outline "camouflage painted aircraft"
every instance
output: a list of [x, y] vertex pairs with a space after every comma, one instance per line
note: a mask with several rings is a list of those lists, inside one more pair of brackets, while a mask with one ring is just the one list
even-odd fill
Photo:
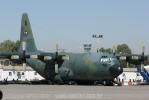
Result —
[[[22, 17], [21, 27], [20, 44], [20, 50], [17, 52], [1, 52], [0, 55], [1, 58], [7, 58], [16, 63], [23, 64], [24, 70], [26, 66], [26, 63], [30, 66], [42, 76], [47, 80], [55, 81], [56, 82], [60, 82], [75, 81], [79, 83], [98, 81], [103, 81], [105, 85], [112, 84], [113, 81], [114, 83], [114, 78], [115, 78], [120, 75], [123, 71], [122, 67], [120, 65], [118, 58], [120, 59], [124, 58], [126, 61], [126, 59], [130, 61], [132, 60], [128, 58], [133, 56], [134, 55], [124, 56], [115, 56], [114, 54], [100, 53], [101, 52], [95, 53], [64, 53], [66, 52], [60, 53], [59, 54], [57, 50], [56, 53], [52, 53], [44, 52], [37, 50], [34, 40], [32, 32], [30, 23], [28, 17], [28, 16], [25, 12]], [[136, 58], [138, 57], [137, 62], [140, 58], [142, 62], [142, 59], [140, 55], [136, 55], [135, 59]]]

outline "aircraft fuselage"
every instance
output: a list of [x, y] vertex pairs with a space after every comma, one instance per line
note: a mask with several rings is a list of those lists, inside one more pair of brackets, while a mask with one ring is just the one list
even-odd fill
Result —
[[27, 59], [27, 63], [35, 70], [46, 79], [49, 80], [56, 81], [54, 80], [67, 81], [72, 81], [70, 80], [77, 81], [82, 80], [86, 81], [101, 80], [112, 80], [120, 74], [122, 73], [122, 69], [119, 62], [116, 57], [111, 54], [97, 53], [64, 53], [69, 56], [69, 60], [64, 60], [64, 62], [58, 66], [59, 68], [58, 74], [55, 74], [54, 68], [54, 64], [49, 63], [45, 63], [37, 59]]

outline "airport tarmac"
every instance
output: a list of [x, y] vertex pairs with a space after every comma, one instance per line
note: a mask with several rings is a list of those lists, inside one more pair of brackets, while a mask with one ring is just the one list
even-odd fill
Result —
[[149, 98], [149, 86], [90, 86], [66, 85], [19, 85], [13, 84], [15, 85], [0, 85], [0, 88], [3, 92], [3, 100], [148, 100]]

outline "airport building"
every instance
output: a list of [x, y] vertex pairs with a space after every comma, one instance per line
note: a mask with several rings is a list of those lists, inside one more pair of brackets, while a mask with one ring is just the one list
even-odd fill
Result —
[[144, 82], [144, 79], [143, 78], [137, 70], [137, 68], [123, 68], [123, 73], [122, 74], [118, 76], [117, 81], [119, 81], [119, 82], [123, 84], [121, 85], [136, 85]]
[[12, 66], [9, 61], [1, 60], [0, 63], [0, 81], [14, 81], [12, 80], [17, 81], [15, 80], [24, 81], [30, 81], [37, 80], [41, 80], [45, 79], [41, 76], [35, 71], [31, 68], [32, 67], [27, 66], [26, 71], [24, 71], [22, 66], [20, 65], [21, 66], [17, 65], [14, 65]]

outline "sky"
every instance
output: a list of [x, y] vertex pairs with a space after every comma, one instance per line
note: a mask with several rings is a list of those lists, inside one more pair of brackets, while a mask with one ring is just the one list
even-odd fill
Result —
[[[59, 44], [59, 48], [69, 52], [83, 52], [83, 43], [92, 43], [92, 51], [95, 51], [97, 47], [111, 48], [113, 43], [117, 45], [125, 43], [131, 48], [133, 53], [141, 53], [141, 49], [142, 49], [141, 45], [144, 44], [146, 45], [146, 51], [145, 49], [146, 54], [149, 54], [149, 5], [149, 0], [1, 0], [0, 3], [0, 42], [2, 42], [9, 39], [13, 41], [19, 40], [20, 36], [21, 24], [21, 17], [24, 12], [28, 13], [33, 33], [37, 47], [39, 50], [54, 51], [55, 49], [55, 43], [58, 42]], [[104, 38], [100, 39], [96, 39], [92, 38], [92, 34], [102, 34]]]

